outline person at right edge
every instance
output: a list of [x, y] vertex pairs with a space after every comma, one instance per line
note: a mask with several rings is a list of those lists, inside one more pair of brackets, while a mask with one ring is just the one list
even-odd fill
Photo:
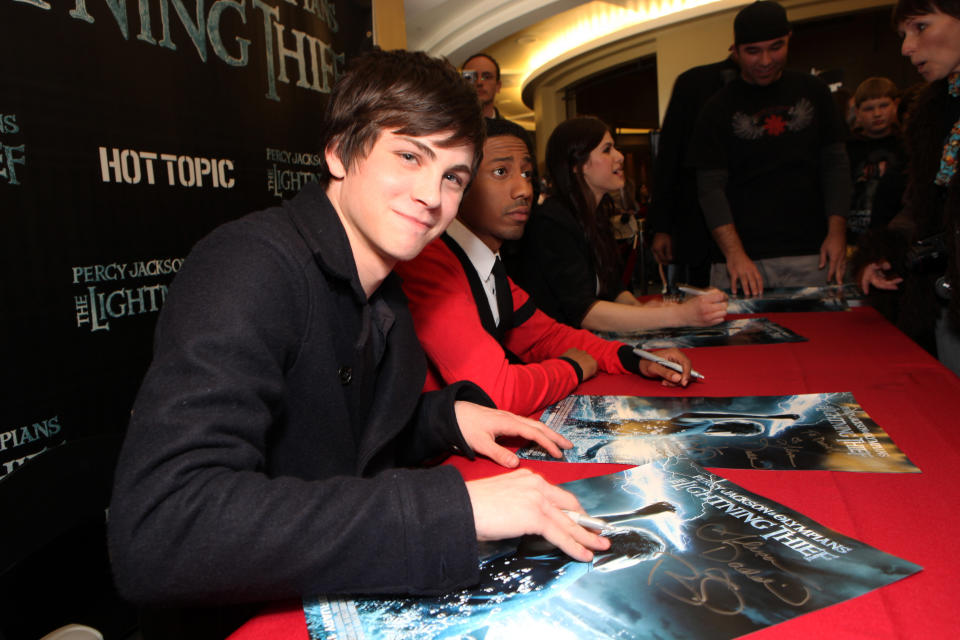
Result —
[[893, 219], [885, 229], [875, 232], [864, 240], [858, 253], [862, 260], [857, 279], [864, 291], [900, 289], [894, 319], [899, 328], [929, 351], [934, 352], [943, 364], [960, 376], [960, 301], [953, 291], [958, 280], [957, 256], [960, 249], [960, 180], [957, 176], [957, 158], [960, 147], [960, 0], [900, 0], [893, 12], [893, 21], [903, 40], [901, 51], [929, 84], [917, 98], [906, 125], [907, 167], [908, 178], [904, 210]]
[[736, 293], [739, 285], [745, 295], [760, 295], [765, 287], [813, 286], [842, 281], [845, 268], [845, 232], [851, 194], [849, 165], [844, 145], [845, 128], [826, 84], [810, 75], [784, 70], [792, 31], [783, 8], [775, 2], [758, 1], [742, 9], [735, 18], [733, 56], [740, 68], [740, 75], [711, 97], [699, 116], [691, 144], [691, 164], [696, 168], [699, 199], [709, 229], [723, 255], [715, 255], [710, 274], [710, 285]]

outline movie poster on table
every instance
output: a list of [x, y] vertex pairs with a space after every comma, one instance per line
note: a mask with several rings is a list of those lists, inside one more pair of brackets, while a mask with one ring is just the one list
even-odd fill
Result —
[[760, 296], [743, 296], [742, 291], [728, 299], [727, 312], [732, 314], [790, 312], [843, 311], [862, 305], [863, 295], [855, 284], [845, 284], [841, 286], [833, 285], [802, 287], [782, 287], [765, 289]]
[[316, 143], [330, 90], [350, 59], [371, 46], [371, 4], [356, 0], [69, 0], [7, 0], [0, 5], [0, 56], [4, 61], [0, 109], [0, 243], [4, 307], [2, 315], [4, 367], [10, 374], [0, 426], [0, 479], [30, 457], [70, 439], [125, 429], [133, 398], [150, 359], [153, 328], [171, 282], [195, 242], [219, 224], [293, 196], [305, 182], [315, 181], [321, 155]]
[[586, 511], [610, 524], [602, 534], [611, 540], [610, 550], [596, 553], [592, 563], [576, 562], [541, 539], [530, 537], [485, 547], [479, 585], [437, 597], [357, 598], [314, 597], [303, 601], [310, 640], [341, 638], [380, 639], [484, 638], [488, 640], [539, 638], [639, 638], [720, 640], [740, 636], [860, 595], [913, 574], [922, 568], [830, 529], [786, 507], [745, 490], [681, 457], [649, 463], [620, 473], [567, 483], [564, 487], [575, 494]]
[[[652, 397], [571, 395], [545, 409], [540, 420], [573, 442], [573, 448], [562, 451], [566, 462], [638, 464], [682, 454], [707, 467], [770, 470], [824, 470], [862, 472], [915, 473], [920, 471], [895, 444], [887, 433], [867, 414], [850, 392], [777, 396], [719, 397]], [[516, 453], [523, 459], [554, 460], [537, 445], [525, 447]]]
[[608, 340], [620, 341], [647, 350], [653, 349], [734, 346], [804, 342], [805, 338], [786, 328], [763, 317], [752, 317], [731, 320], [709, 327], [679, 327], [656, 330], [628, 332], [598, 332], [599, 337]]

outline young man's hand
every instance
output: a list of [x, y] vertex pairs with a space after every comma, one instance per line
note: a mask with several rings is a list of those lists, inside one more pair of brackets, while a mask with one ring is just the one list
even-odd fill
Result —
[[763, 277], [755, 264], [744, 251], [727, 256], [726, 264], [729, 275], [731, 291], [736, 296], [739, 284], [744, 296], [757, 296], [763, 294]]
[[609, 540], [577, 525], [562, 509], [584, 513], [575, 495], [548, 483], [541, 477], [526, 469], [466, 483], [473, 510], [478, 540], [496, 540], [512, 538], [527, 534], [540, 535], [576, 560], [584, 562], [592, 561], [593, 551], [606, 550], [610, 544]]
[[757, 266], [747, 254], [734, 224], [729, 223], [712, 228], [711, 233], [724, 255], [732, 294], [736, 296], [738, 289], [738, 282], [744, 296], [754, 296], [761, 295], [763, 291], [763, 278]]
[[828, 285], [833, 279], [837, 284], [842, 284], [846, 267], [846, 220], [840, 216], [829, 216], [829, 231], [821, 246], [818, 266], [819, 270], [827, 266], [827, 281]]
[[555, 458], [563, 457], [560, 448], [568, 449], [573, 446], [569, 440], [547, 427], [544, 423], [507, 412], [464, 401], [457, 401], [454, 406], [459, 427], [465, 440], [474, 452], [487, 457], [504, 467], [513, 468], [519, 464], [519, 458], [511, 451], [496, 443], [496, 438], [500, 436], [518, 436], [537, 443]]
[[656, 355], [666, 360], [679, 364], [683, 367], [683, 372], [679, 373], [661, 365], [645, 359], [640, 361], [639, 372], [642, 376], [653, 378], [662, 378], [661, 383], [665, 386], [681, 386], [686, 387], [689, 383], [691, 375], [692, 365], [690, 359], [682, 352], [675, 348], [655, 351]]

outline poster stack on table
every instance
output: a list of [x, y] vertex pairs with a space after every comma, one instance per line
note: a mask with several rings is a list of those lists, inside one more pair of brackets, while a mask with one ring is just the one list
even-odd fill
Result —
[[[721, 346], [734, 346], [804, 342], [806, 338], [764, 317], [736, 318], [710, 327], [683, 327], [631, 332], [596, 332], [599, 337], [631, 344], [642, 349], [687, 348]], [[784, 312], [829, 311], [844, 311], [861, 305], [863, 296], [855, 285], [848, 284], [840, 286], [778, 288], [766, 289], [762, 296], [750, 297], [740, 295], [728, 297], [727, 314], [750, 314]]]
[[807, 339], [792, 331], [763, 317], [750, 317], [731, 320], [709, 327], [683, 327], [644, 331], [626, 332], [596, 332], [603, 339], [627, 343], [642, 349], [689, 348], [723, 346], [735, 346], [803, 342]]
[[602, 533], [611, 540], [610, 550], [596, 554], [591, 564], [574, 561], [541, 538], [527, 537], [483, 548], [478, 586], [436, 597], [307, 598], [303, 605], [311, 640], [352, 638], [387, 639], [474, 638], [494, 639], [733, 638], [860, 595], [917, 572], [922, 568], [831, 530], [790, 509], [752, 493], [708, 471], [682, 455], [650, 462], [620, 473], [581, 480], [563, 485], [576, 495], [587, 512], [607, 522]]
[[[573, 442], [573, 448], [564, 451], [564, 459], [569, 462], [639, 464], [682, 454], [703, 465], [716, 468], [914, 473], [919, 471], [896, 446], [888, 435], [863, 409], [850, 392], [777, 396], [709, 398], [705, 397], [655, 397], [571, 395], [546, 409], [540, 420]], [[551, 456], [538, 447], [526, 447], [517, 452], [522, 459], [553, 460]]]
[[[588, 563], [577, 562], [540, 537], [530, 536], [481, 546], [480, 583], [466, 589], [432, 597], [314, 597], [303, 600], [310, 640], [353, 638], [383, 639], [480, 638], [487, 640], [536, 638], [596, 638], [721, 639], [734, 638], [866, 593], [920, 571], [921, 567], [855, 540], [714, 474], [702, 466], [767, 470], [820, 470], [898, 473], [920, 472], [848, 392], [763, 397], [689, 398], [572, 395], [546, 409], [540, 419], [574, 444], [564, 455], [565, 462], [616, 463], [640, 465], [619, 473], [566, 483], [612, 546]], [[552, 460], [541, 448], [532, 445], [517, 452], [522, 458]]]
[[762, 295], [755, 297], [731, 296], [728, 301], [727, 313], [734, 314], [814, 311], [844, 311], [862, 304], [863, 296], [857, 286], [851, 284], [808, 287], [789, 287], [765, 289]]

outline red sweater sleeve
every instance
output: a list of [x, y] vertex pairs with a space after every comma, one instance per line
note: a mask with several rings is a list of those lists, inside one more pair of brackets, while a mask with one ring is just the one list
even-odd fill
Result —
[[[508, 349], [525, 362], [535, 362], [560, 356], [571, 348], [578, 348], [590, 354], [597, 361], [599, 370], [607, 373], [616, 374], [631, 373], [624, 369], [617, 352], [624, 343], [604, 340], [586, 330], [576, 329], [556, 321], [538, 309], [525, 322], [508, 332], [505, 342]], [[528, 294], [511, 280], [510, 281], [515, 313], [529, 300]]]
[[[604, 371], [624, 372], [616, 355], [620, 344], [601, 340], [588, 332], [574, 330], [557, 323], [539, 311], [519, 327], [509, 332], [506, 342], [509, 349], [527, 364], [510, 364], [502, 347], [484, 328], [463, 267], [442, 240], [435, 240], [413, 261], [397, 265], [410, 306], [417, 334], [429, 360], [431, 375], [427, 378], [426, 389], [432, 389], [461, 380], [470, 380], [483, 389], [499, 408], [523, 415], [529, 415], [569, 394], [577, 385], [577, 376], [572, 366], [557, 357], [572, 347], [578, 347], [593, 354]], [[511, 283], [515, 310], [527, 301], [527, 294]]]

